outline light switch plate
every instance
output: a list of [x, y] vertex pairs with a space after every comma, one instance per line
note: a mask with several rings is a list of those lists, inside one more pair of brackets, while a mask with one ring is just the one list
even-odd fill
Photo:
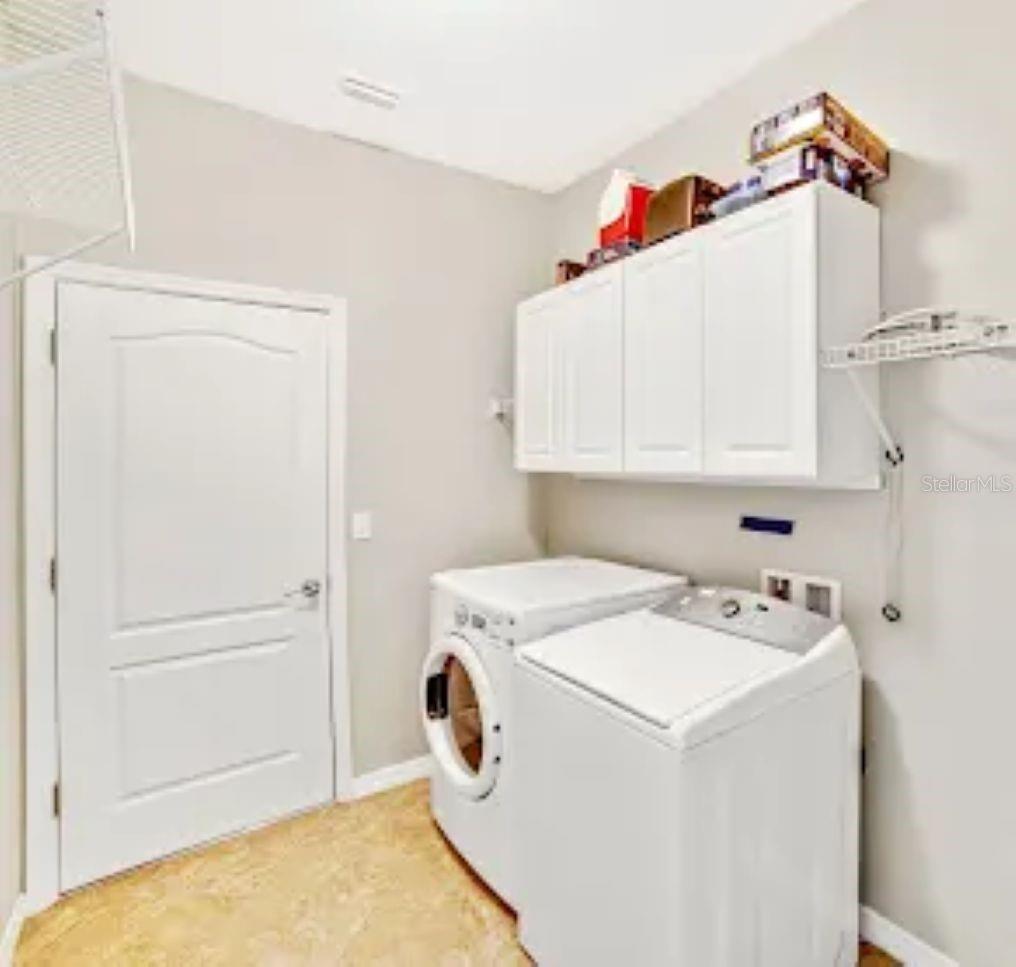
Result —
[[360, 511], [352, 513], [351, 520], [351, 536], [354, 541], [366, 541], [371, 539], [373, 530], [372, 513], [368, 511]]

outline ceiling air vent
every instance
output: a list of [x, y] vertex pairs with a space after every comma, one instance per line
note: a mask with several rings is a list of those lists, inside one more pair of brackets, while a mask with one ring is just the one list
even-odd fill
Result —
[[354, 74], [347, 74], [342, 78], [341, 86], [344, 93], [348, 96], [381, 108], [390, 110], [397, 107], [401, 99], [401, 94], [395, 90], [375, 83]]

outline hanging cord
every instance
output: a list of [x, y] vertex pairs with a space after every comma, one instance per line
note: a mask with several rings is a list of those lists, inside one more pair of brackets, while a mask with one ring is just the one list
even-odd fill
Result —
[[893, 623], [900, 621], [903, 615], [900, 607], [903, 542], [903, 486], [904, 463], [891, 463], [887, 471], [888, 504], [885, 537], [885, 572], [884, 576], [885, 598], [882, 613], [886, 620]]

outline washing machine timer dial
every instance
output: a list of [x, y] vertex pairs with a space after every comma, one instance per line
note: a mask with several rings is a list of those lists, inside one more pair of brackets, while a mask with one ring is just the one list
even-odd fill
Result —
[[463, 628], [468, 624], [470, 615], [467, 606], [463, 604], [460, 604], [456, 606], [454, 613], [454, 620], [457, 627]]
[[720, 606], [720, 611], [724, 618], [733, 618], [739, 615], [741, 611], [741, 603], [735, 598], [728, 598], [723, 600]]

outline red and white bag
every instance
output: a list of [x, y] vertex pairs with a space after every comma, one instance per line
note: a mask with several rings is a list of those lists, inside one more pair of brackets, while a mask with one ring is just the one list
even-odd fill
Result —
[[600, 227], [600, 246], [604, 247], [627, 242], [641, 243], [644, 238], [647, 205], [655, 187], [628, 171], [615, 170], [600, 203], [599, 217]]

